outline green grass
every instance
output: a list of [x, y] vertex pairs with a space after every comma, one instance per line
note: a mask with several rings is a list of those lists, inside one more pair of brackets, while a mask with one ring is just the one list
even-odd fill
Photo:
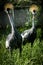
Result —
[[[4, 31], [0, 31], [0, 65], [43, 65], [43, 41], [42, 39], [40, 43], [41, 34], [41, 30], [39, 29], [37, 29], [37, 37], [34, 42], [33, 45], [32, 49], [31, 47], [31, 43], [28, 43], [28, 42], [24, 45], [22, 45], [22, 49], [21, 58], [20, 56], [19, 49], [17, 49], [15, 50], [14, 48], [13, 52], [12, 57], [11, 57], [9, 52], [6, 50], [5, 45], [5, 41], [7, 36], [9, 32], [9, 30]], [[19, 29], [21, 33], [23, 30], [23, 29]], [[39, 33], [39, 34], [38, 35], [38, 33]]]

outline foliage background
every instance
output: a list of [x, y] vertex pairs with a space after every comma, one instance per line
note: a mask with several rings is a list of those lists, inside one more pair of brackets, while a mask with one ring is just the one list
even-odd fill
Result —
[[[5, 31], [0, 29], [0, 65], [43, 65], [43, 39], [42, 39], [42, 36], [43, 36], [43, 26], [42, 26], [42, 23], [41, 26], [40, 25], [37, 25], [37, 29], [36, 29], [37, 36], [36, 39], [34, 40], [33, 47], [31, 47], [31, 43], [28, 43], [28, 42], [25, 45], [22, 45], [22, 54], [20, 58], [20, 53], [19, 53], [19, 49], [17, 49], [16, 50], [15, 49], [13, 50], [12, 58], [9, 52], [6, 50], [6, 48], [5, 48], [5, 40], [6, 40], [6, 38], [9, 32], [9, 28], [6, 28], [6, 30]], [[27, 27], [24, 28], [20, 28], [18, 29], [21, 33], [23, 30], [27, 29]], [[42, 20], [43, 21], [42, 17], [39, 20], [36, 21], [38, 22]], [[17, 1], [18, 4], [18, 0], [15, 0], [15, 3]], [[13, 2], [14, 0], [11, 0]], [[19, 3], [21, 0], [19, 0]], [[40, 13], [42, 13], [42, 11]], [[36, 0], [39, 1], [39, 0]], [[40, 16], [41, 14], [39, 15]], [[40, 41], [40, 40], [42, 40]], [[25, 0], [26, 1], [26, 0]], [[28, 0], [27, 0], [28, 1]], [[30, 0], [31, 1], [31, 0]], [[38, 24], [39, 24], [39, 23]]]
[[40, 43], [41, 31], [42, 30], [38, 28], [37, 31], [37, 38], [34, 40], [33, 47], [31, 47], [31, 43], [28, 43], [28, 42], [24, 45], [22, 45], [22, 52], [20, 57], [19, 49], [14, 50], [16, 49], [13, 50], [12, 58], [9, 52], [8, 51], [7, 49], [6, 51], [5, 44], [6, 37], [8, 33], [8, 30], [7, 32], [6, 30], [7, 33], [5, 34], [6, 33], [2, 34], [3, 32], [1, 30], [1, 32], [0, 36], [1, 34], [0, 39], [0, 65], [43, 65], [43, 42], [42, 38]]

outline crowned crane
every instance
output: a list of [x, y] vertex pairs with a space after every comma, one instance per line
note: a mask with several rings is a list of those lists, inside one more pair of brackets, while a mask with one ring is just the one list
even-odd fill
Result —
[[11, 51], [12, 52], [14, 48], [20, 48], [20, 52], [21, 54], [22, 46], [21, 48], [22, 41], [22, 37], [21, 36], [15, 27], [14, 20], [14, 12], [13, 5], [10, 3], [9, 3], [5, 5], [5, 11], [8, 16], [11, 27], [11, 33], [9, 33], [6, 39], [5, 45], [8, 50], [9, 48], [9, 53]]
[[[34, 15], [32, 19], [32, 27], [30, 29], [28, 29], [21, 33], [21, 36], [22, 36], [22, 42], [24, 42], [25, 40], [27, 40], [31, 42], [33, 41], [33, 36], [35, 31], [35, 24], [34, 24]], [[32, 39], [31, 38], [32, 38]], [[31, 40], [31, 41], [30, 40]], [[32, 43], [33, 44], [33, 43]]]
[[36, 37], [35, 24], [35, 20], [34, 22], [35, 15], [38, 10], [38, 7], [36, 5], [32, 5], [29, 10], [32, 14], [33, 15], [32, 20], [32, 27], [29, 29], [28, 29], [21, 33], [22, 38], [22, 42], [26, 41], [24, 40], [27, 39], [30, 43], [31, 41], [31, 46], [33, 46], [33, 43]]

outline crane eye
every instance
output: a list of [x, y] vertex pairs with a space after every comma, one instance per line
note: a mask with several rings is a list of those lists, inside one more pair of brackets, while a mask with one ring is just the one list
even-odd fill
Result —
[[8, 13], [11, 14], [12, 12], [13, 11], [9, 8], [7, 8]]
[[7, 12], [8, 11], [11, 9], [7, 8]]
[[37, 11], [33, 10], [34, 13]]

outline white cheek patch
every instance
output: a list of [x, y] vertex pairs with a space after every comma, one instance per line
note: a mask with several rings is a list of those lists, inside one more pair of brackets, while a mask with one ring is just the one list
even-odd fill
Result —
[[9, 42], [7, 40], [5, 45], [7, 49], [9, 46]]

